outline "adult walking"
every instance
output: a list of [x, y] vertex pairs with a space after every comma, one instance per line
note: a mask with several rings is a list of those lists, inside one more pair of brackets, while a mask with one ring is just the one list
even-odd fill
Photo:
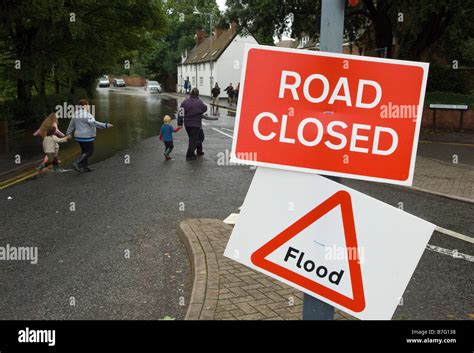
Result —
[[238, 104], [238, 100], [240, 88], [240, 84], [239, 82], [234, 90], [233, 95], [234, 100], [236, 105]]
[[204, 140], [204, 133], [202, 129], [202, 120], [203, 114], [207, 111], [207, 107], [199, 98], [199, 91], [197, 88], [193, 88], [190, 93], [190, 97], [184, 100], [181, 104], [179, 113], [184, 119], [184, 125], [189, 138], [188, 149], [186, 155], [186, 160], [196, 160], [195, 150], [198, 157], [204, 155], [202, 143]]
[[230, 83], [229, 86], [228, 85], [224, 91], [227, 92], [228, 98], [228, 102], [231, 107], [232, 103], [232, 99], [234, 90], [234, 86], [233, 88], [232, 83]]
[[113, 125], [109, 123], [103, 123], [95, 120], [94, 116], [89, 112], [90, 108], [88, 100], [82, 98], [79, 102], [73, 118], [72, 118], [68, 127], [66, 135], [71, 136], [73, 132], [75, 139], [81, 147], [81, 154], [78, 160], [76, 160], [73, 164], [74, 169], [79, 172], [90, 172], [93, 170], [88, 165], [88, 159], [94, 154], [94, 142], [96, 135], [96, 128], [104, 129], [113, 127]]
[[219, 105], [219, 96], [221, 91], [219, 86], [217, 82], [216, 81], [214, 88], [213, 87], [211, 91], [212, 99], [212, 114], [218, 114], [219, 108], [218, 103]]

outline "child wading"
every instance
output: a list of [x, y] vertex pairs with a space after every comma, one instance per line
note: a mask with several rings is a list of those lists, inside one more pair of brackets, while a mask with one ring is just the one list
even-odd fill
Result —
[[51, 113], [43, 122], [40, 127], [33, 135], [36, 136], [40, 136], [44, 139], [47, 135], [47, 131], [50, 127], [54, 127], [55, 129], [55, 133], [54, 133], [57, 137], [62, 138], [66, 136], [59, 130], [58, 125], [58, 119], [55, 113]]
[[91, 172], [93, 168], [89, 168], [88, 163], [88, 158], [92, 156], [94, 152], [94, 142], [96, 135], [96, 128], [104, 129], [113, 127], [113, 125], [109, 123], [103, 123], [95, 120], [94, 116], [89, 113], [89, 102], [85, 99], [80, 99], [78, 107], [73, 118], [71, 120], [67, 132], [68, 137], [74, 132], [74, 136], [81, 149], [81, 156], [73, 164], [74, 169], [79, 172]]
[[164, 153], [165, 159], [166, 161], [171, 160], [173, 159], [169, 156], [174, 147], [173, 140], [173, 132], [177, 132], [180, 131], [181, 127], [173, 128], [170, 124], [171, 120], [170, 116], [166, 115], [163, 120], [163, 124], [160, 131], [160, 140], [164, 141], [165, 149]]
[[61, 172], [64, 171], [60, 168], [58, 159], [59, 151], [59, 143], [63, 143], [68, 141], [71, 137], [66, 137], [60, 138], [55, 135], [57, 131], [56, 127], [50, 126], [47, 130], [46, 135], [43, 140], [43, 151], [47, 157], [47, 161], [45, 160], [36, 168], [40, 172], [46, 167], [52, 164], [55, 172]]

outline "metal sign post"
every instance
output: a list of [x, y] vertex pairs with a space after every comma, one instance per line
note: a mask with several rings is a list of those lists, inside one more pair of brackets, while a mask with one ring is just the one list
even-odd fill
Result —
[[[344, 24], [344, 16], [345, 0], [322, 0], [321, 15], [320, 40], [320, 51], [342, 53]], [[303, 320], [334, 320], [334, 307], [316, 298], [304, 293], [303, 300]], [[331, 178], [332, 180], [339, 181], [339, 178]]]

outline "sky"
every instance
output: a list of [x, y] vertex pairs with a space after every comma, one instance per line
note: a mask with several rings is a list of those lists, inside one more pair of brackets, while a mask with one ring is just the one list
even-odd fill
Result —
[[216, 2], [220, 10], [220, 11], [224, 11], [226, 9], [225, 2], [226, 4], [226, 0], [216, 0]]

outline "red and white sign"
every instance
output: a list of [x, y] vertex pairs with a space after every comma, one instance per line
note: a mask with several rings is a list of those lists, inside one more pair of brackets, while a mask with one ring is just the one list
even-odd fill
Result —
[[262, 167], [257, 169], [237, 221], [225, 250], [225, 256], [332, 305], [360, 319], [391, 319], [400, 302], [403, 294], [436, 226], [401, 210], [316, 174], [295, 172]]
[[[360, 261], [350, 194], [344, 190], [340, 190], [299, 219], [252, 254], [251, 260], [254, 265], [273, 273], [313, 292], [324, 296], [355, 312], [361, 312], [365, 307], [365, 303], [362, 278], [360, 265]], [[345, 249], [353, 249], [353, 256], [348, 257], [350, 282], [353, 295], [349, 297], [304, 275], [269, 260], [266, 257], [285, 244], [309, 226], [337, 207], [340, 207], [345, 241]], [[284, 257], [286, 263], [294, 259], [296, 267], [311, 271], [315, 270], [317, 277], [327, 277], [330, 283], [339, 282], [344, 275], [344, 270], [330, 272], [324, 265], [317, 266], [313, 260], [304, 260], [304, 252], [289, 246]]]
[[412, 183], [429, 64], [424, 63], [263, 46], [248, 45], [245, 50], [231, 158], [233, 162], [284, 169], [406, 185]]

